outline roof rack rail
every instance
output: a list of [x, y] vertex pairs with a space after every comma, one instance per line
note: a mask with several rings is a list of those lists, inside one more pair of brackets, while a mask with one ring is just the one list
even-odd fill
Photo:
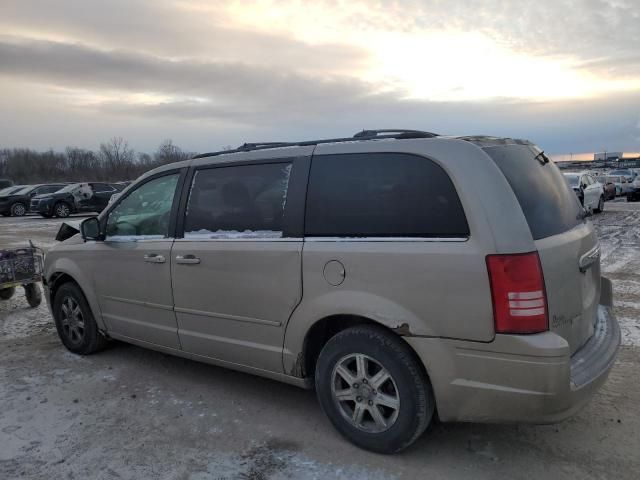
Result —
[[327, 143], [350, 142], [363, 140], [384, 139], [432, 138], [439, 135], [429, 132], [416, 130], [396, 129], [380, 129], [378, 130], [363, 130], [357, 133], [352, 137], [337, 138], [292, 142], [265, 142], [245, 143], [235, 149], [212, 152], [195, 155], [194, 159], [221, 155], [281, 147], [309, 146]]
[[438, 136], [437, 134], [430, 132], [418, 130], [402, 129], [377, 129], [373, 130], [369, 129], [363, 130], [354, 134], [353, 138], [365, 138], [378, 137], [382, 134], [385, 134], [384, 137], [397, 138], [432, 138]]

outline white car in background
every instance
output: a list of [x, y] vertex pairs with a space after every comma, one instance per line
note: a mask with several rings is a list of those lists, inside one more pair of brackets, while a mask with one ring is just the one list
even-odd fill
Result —
[[592, 175], [586, 172], [574, 172], [572, 173], [564, 173], [565, 178], [570, 187], [574, 190], [581, 203], [587, 210], [599, 213], [604, 210], [605, 196], [603, 185], [595, 180]]

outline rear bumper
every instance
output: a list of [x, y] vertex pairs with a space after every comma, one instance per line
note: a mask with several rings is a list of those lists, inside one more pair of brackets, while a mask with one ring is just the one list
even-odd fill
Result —
[[430, 338], [404, 337], [424, 362], [433, 386], [439, 416], [442, 421], [462, 421], [508, 423], [553, 423], [567, 418], [581, 408], [605, 381], [614, 363], [620, 343], [620, 330], [610, 305], [600, 305], [594, 334], [582, 348], [570, 356], [568, 344], [563, 338], [551, 332], [532, 335], [496, 335], [495, 340], [489, 344]]

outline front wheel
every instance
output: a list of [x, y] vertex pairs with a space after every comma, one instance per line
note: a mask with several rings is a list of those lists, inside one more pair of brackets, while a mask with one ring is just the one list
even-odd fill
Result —
[[90, 308], [80, 288], [74, 283], [68, 282], [60, 286], [56, 292], [53, 305], [53, 315], [58, 334], [65, 347], [72, 352], [83, 355], [87, 355], [98, 351], [106, 345], [106, 338], [100, 333]]
[[603, 196], [600, 196], [597, 208], [595, 210], [596, 213], [601, 213], [604, 209], [604, 203], [605, 201]]
[[68, 204], [64, 202], [59, 202], [55, 205], [54, 209], [55, 215], [60, 218], [65, 218], [70, 216], [71, 212], [71, 210]]
[[409, 346], [398, 337], [380, 327], [374, 326], [357, 326], [345, 330], [332, 337], [323, 348], [317, 362], [315, 376], [316, 391], [320, 405], [336, 429], [351, 442], [362, 448], [380, 453], [395, 453], [409, 446], [422, 434], [429, 424], [433, 415], [435, 405], [430, 384], [421, 364]]

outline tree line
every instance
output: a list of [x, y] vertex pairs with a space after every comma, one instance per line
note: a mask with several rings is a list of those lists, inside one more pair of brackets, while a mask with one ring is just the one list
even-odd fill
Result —
[[161, 165], [191, 158], [196, 153], [184, 151], [170, 140], [164, 140], [153, 154], [138, 152], [131, 148], [126, 140], [120, 137], [115, 137], [101, 144], [97, 151], [74, 147], [67, 147], [63, 153], [50, 150], [41, 152], [26, 148], [10, 148], [0, 149], [0, 178], [9, 179], [15, 184], [30, 184], [54, 182], [107, 181], [116, 181], [133, 180], [146, 171]]

